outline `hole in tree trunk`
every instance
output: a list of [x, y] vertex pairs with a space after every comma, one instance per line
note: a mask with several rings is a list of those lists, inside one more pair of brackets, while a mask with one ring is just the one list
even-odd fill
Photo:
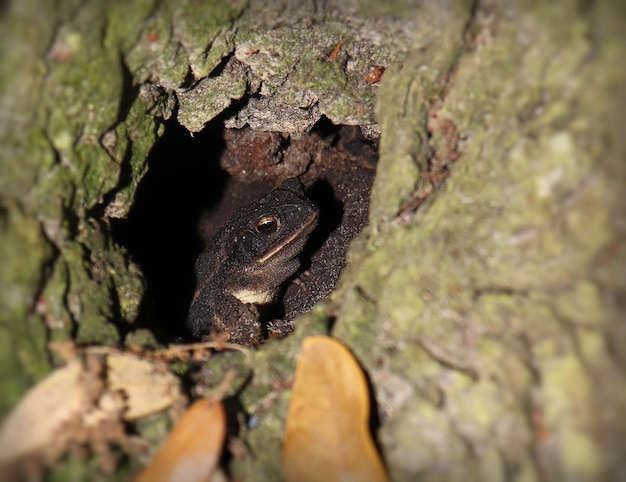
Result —
[[368, 202], [377, 160], [377, 143], [362, 136], [358, 126], [336, 126], [324, 118], [307, 134], [297, 137], [275, 132], [262, 132], [249, 129], [224, 129], [222, 121], [217, 119], [193, 137], [174, 120], [168, 123], [164, 134], [153, 150], [148, 161], [148, 171], [138, 188], [134, 204], [126, 219], [111, 220], [115, 240], [127, 248], [133, 258], [142, 268], [148, 287], [142, 311], [134, 327], [149, 328], [164, 343], [189, 339], [185, 324], [187, 310], [195, 289], [194, 263], [199, 254], [219, 229], [238, 209], [259, 199], [289, 177], [298, 177], [304, 186], [307, 195], [320, 209], [319, 223], [301, 256], [302, 268], [296, 277], [301, 281], [287, 283], [278, 302], [262, 312], [263, 316], [288, 323], [332, 291], [345, 264], [345, 255], [348, 243], [367, 223]]

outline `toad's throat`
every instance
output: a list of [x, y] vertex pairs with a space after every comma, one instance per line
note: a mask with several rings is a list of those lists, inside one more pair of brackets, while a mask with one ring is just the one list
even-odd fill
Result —
[[304, 233], [308, 233], [315, 226], [319, 213], [313, 212], [307, 221], [299, 230], [295, 231], [288, 237], [281, 240], [268, 248], [262, 256], [254, 261], [258, 264], [263, 264], [278, 254], [284, 249], [292, 244], [297, 239], [301, 237]]
[[271, 303], [274, 298], [272, 291], [260, 290], [254, 290], [245, 288], [245, 289], [238, 290], [232, 293], [233, 296], [243, 303], [260, 304], [260, 305], [267, 304]]

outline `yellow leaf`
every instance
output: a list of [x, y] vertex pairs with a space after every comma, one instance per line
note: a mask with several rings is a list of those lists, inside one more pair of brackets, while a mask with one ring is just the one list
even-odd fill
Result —
[[190, 407], [181, 417], [168, 436], [164, 444], [147, 467], [143, 469], [133, 481], [137, 482], [208, 482], [217, 467], [221, 454], [226, 432], [226, 420], [224, 408], [220, 401], [213, 399], [202, 399], [193, 403]]
[[110, 391], [122, 391], [128, 408], [124, 413], [124, 420], [135, 420], [147, 415], [160, 411], [170, 406], [180, 395], [180, 387], [177, 378], [168, 370], [154, 363], [131, 354], [119, 353], [111, 353], [107, 358], [107, 381]]
[[384, 482], [388, 480], [384, 466], [369, 433], [369, 419], [370, 407], [368, 389], [364, 374], [349, 350], [337, 340], [323, 336], [305, 338], [297, 366], [282, 452], [282, 467], [287, 482], [326, 481]]

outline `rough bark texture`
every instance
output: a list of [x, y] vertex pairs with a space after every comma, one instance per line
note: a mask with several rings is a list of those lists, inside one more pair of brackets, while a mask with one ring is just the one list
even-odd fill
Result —
[[[452, 2], [434, 7], [407, 1], [272, 4], [233, 2], [103, 2], [59, 1], [53, 6], [34, 0], [11, 3], [3, 13], [0, 127], [0, 410], [4, 414], [29, 386], [51, 370], [56, 361], [47, 349], [47, 341], [73, 339], [79, 343], [114, 344], [151, 341], [150, 333], [131, 330], [145, 289], [140, 271], [110, 238], [108, 219], [126, 215], [146, 168], [146, 156], [162, 132], [162, 120], [173, 116], [194, 132], [221, 112], [229, 126], [249, 125], [296, 133], [306, 131], [322, 114], [338, 124], [363, 124], [370, 136], [381, 134], [380, 159], [371, 199], [370, 225], [354, 243], [337, 292], [299, 321], [300, 329], [287, 339], [268, 343], [252, 354], [252, 362], [235, 353], [210, 358], [203, 377], [219, 382], [226, 367], [237, 367], [242, 377], [254, 366], [254, 377], [239, 396], [242, 406], [259, 417], [257, 427], [242, 432], [251, 453], [233, 461], [232, 473], [253, 481], [279, 479], [280, 441], [288, 398], [269, 396], [291, 378], [301, 337], [326, 330], [332, 314], [332, 334], [347, 342], [370, 375], [380, 414], [380, 443], [393, 480], [543, 480], [623, 480], [626, 427], [626, 320], [626, 210], [622, 199], [626, 177], [623, 10], [621, 2]], [[365, 76], [373, 66], [387, 67], [379, 86], [367, 82]], [[433, 166], [446, 166], [451, 173], [442, 186], [433, 176]]]

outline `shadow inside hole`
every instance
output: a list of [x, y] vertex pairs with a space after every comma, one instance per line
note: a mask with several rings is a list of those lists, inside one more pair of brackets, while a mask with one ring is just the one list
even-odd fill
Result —
[[[312, 233], [303, 251], [302, 256], [303, 260], [310, 260], [311, 256], [318, 251], [334, 230], [338, 228], [342, 221], [344, 212], [343, 207], [343, 202], [336, 197], [332, 186], [328, 181], [321, 179], [314, 182], [306, 191], [306, 195], [319, 209], [319, 214], [318, 225]], [[305, 270], [309, 266], [304, 266]]]
[[135, 327], [148, 327], [162, 343], [185, 337], [185, 315], [194, 289], [195, 279], [193, 269], [194, 263], [202, 247], [197, 231], [197, 222], [203, 210], [219, 201], [228, 176], [220, 169], [218, 160], [224, 147], [221, 125], [209, 125], [206, 129], [192, 137], [187, 130], [172, 120], [166, 126], [165, 133], [151, 153], [148, 160], [149, 169], [138, 188], [133, 206], [126, 219], [112, 220], [112, 229], [115, 240], [128, 249], [134, 261], [140, 265], [148, 286], [147, 297]]
[[[149, 169], [139, 186], [132, 209], [126, 219], [111, 221], [114, 239], [128, 249], [134, 261], [139, 264], [147, 282], [147, 291], [139, 317], [131, 328], [149, 328], [162, 343], [189, 340], [185, 325], [187, 310], [195, 289], [194, 264], [204, 244], [241, 207], [261, 198], [273, 187], [271, 182], [245, 182], [237, 179], [237, 175], [245, 177], [245, 171], [230, 176], [221, 169], [219, 162], [225, 148], [222, 122], [217, 120], [192, 137], [187, 130], [174, 121], [168, 122], [164, 135], [154, 148], [148, 160]], [[332, 291], [345, 262], [347, 244], [367, 222], [368, 198], [374, 171], [369, 165], [365, 169], [355, 161], [376, 154], [369, 144], [359, 139], [352, 143], [354, 134], [349, 128], [325, 123], [316, 128], [323, 137], [322, 144], [332, 147], [320, 157], [323, 161], [310, 167], [301, 177], [305, 185], [306, 194], [320, 209], [319, 222], [300, 256], [305, 283], [288, 283], [284, 286], [282, 302], [262, 308], [262, 320], [280, 320], [288, 322], [309, 309]], [[307, 147], [314, 152], [319, 146], [313, 135]]]

